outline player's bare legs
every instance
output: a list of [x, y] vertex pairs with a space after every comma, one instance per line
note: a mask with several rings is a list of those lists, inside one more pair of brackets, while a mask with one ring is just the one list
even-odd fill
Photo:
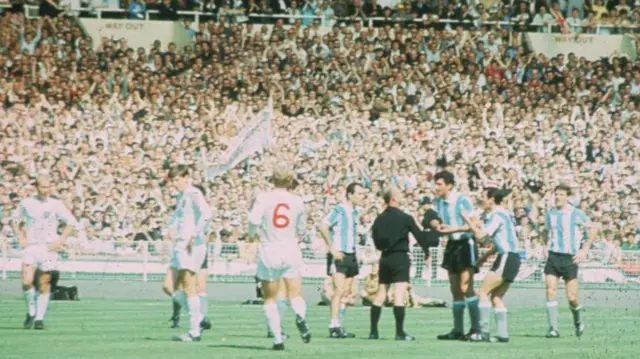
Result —
[[36, 311], [36, 294], [34, 286], [34, 282], [35, 274], [36, 269], [34, 265], [26, 264], [22, 264], [22, 287], [24, 294], [25, 299], [27, 306], [27, 313], [26, 318], [24, 322], [24, 329], [30, 329], [33, 325], [35, 319]]
[[578, 291], [578, 279], [576, 278], [566, 281], [565, 282], [566, 294], [570, 307], [573, 316], [575, 331], [577, 337], [581, 337], [584, 331], [584, 324], [581, 317], [581, 305], [579, 304]]
[[492, 304], [494, 305], [497, 327], [497, 340], [503, 342], [508, 341], [508, 333], [506, 329], [506, 309], [501, 299], [509, 287], [509, 283], [504, 281], [500, 274], [493, 272], [488, 272], [478, 290], [479, 306], [479, 333], [473, 333], [470, 337], [470, 341], [490, 341], [489, 330], [490, 315]]
[[196, 280], [197, 280], [196, 287], [200, 302], [200, 311], [203, 317], [201, 324], [201, 329], [206, 330], [210, 329], [211, 325], [210, 321], [208, 317], [208, 294], [207, 290], [208, 268], [201, 268], [198, 273]]
[[197, 274], [189, 270], [185, 269], [184, 270], [180, 270], [178, 276], [180, 284], [186, 294], [187, 300], [187, 305], [189, 313], [189, 317], [190, 331], [185, 335], [173, 339], [183, 341], [200, 341], [200, 335], [201, 333], [200, 324], [202, 320], [202, 315], [200, 312], [200, 303], [197, 288]]
[[344, 273], [337, 272], [332, 275], [333, 289], [333, 293], [331, 299], [331, 310], [330, 333], [331, 338], [352, 338], [356, 336], [346, 332], [343, 327], [342, 323], [342, 319], [346, 310], [346, 305], [345, 300], [352, 288], [353, 284], [353, 277], [347, 278]]
[[51, 272], [44, 272], [40, 271], [38, 277], [38, 293], [36, 301], [36, 307], [35, 324], [34, 328], [39, 330], [44, 329], [43, 321], [48, 307], [50, 295]]
[[547, 274], [545, 277], [546, 289], [546, 295], [547, 301], [546, 308], [549, 326], [549, 330], [547, 334], [547, 338], [555, 338], [559, 337], [557, 320], [558, 316], [558, 304], [557, 299], [558, 277], [551, 275]]
[[296, 316], [296, 325], [300, 333], [302, 339], [304, 343], [309, 343], [311, 339], [311, 333], [306, 320], [306, 303], [302, 296], [302, 278], [298, 277], [286, 278], [285, 276], [284, 280], [290, 305]]
[[179, 281], [178, 280], [178, 270], [172, 267], [168, 267], [164, 277], [163, 286], [163, 290], [166, 294], [172, 298], [173, 310], [172, 317], [170, 318], [171, 324], [171, 328], [179, 328], [180, 312], [183, 305], [186, 301], [186, 297], [183, 291], [179, 291], [178, 288]]

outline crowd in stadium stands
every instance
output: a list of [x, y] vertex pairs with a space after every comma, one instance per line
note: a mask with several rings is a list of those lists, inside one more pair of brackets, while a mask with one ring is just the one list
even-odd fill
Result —
[[[20, 199], [34, 192], [33, 175], [46, 170], [55, 177], [58, 193], [84, 225], [89, 238], [159, 241], [174, 200], [164, 181], [168, 166], [178, 163], [193, 164], [196, 182], [203, 183], [216, 214], [212, 239], [219, 235], [226, 244], [245, 240], [247, 212], [257, 188], [265, 188], [272, 165], [279, 160], [296, 164], [300, 192], [308, 205], [308, 242], [322, 252], [315, 229], [332, 204], [341, 200], [346, 184], [357, 180], [369, 189], [367, 202], [361, 212], [363, 234], [381, 208], [380, 188], [392, 183], [406, 191], [405, 208], [419, 218], [433, 198], [431, 175], [444, 167], [455, 173], [460, 191], [476, 193], [485, 179], [501, 180], [512, 192], [508, 202], [517, 219], [520, 236], [534, 256], [541, 249], [539, 230], [555, 184], [568, 183], [575, 189], [574, 203], [603, 225], [603, 240], [596, 245], [612, 253], [640, 248], [640, 196], [638, 190], [640, 163], [640, 62], [621, 55], [590, 62], [572, 53], [551, 58], [529, 51], [521, 34], [509, 26], [441, 25], [428, 16], [420, 23], [394, 23], [394, 19], [432, 15], [450, 19], [511, 20], [522, 26], [555, 20], [544, 15], [543, 2], [504, 4], [484, 1], [476, 6], [462, 2], [417, 1], [391, 10], [355, 0], [349, 10], [353, 20], [374, 15], [388, 17], [376, 27], [338, 22], [325, 34], [320, 26], [334, 24], [325, 1], [260, 1], [250, 2], [249, 12], [328, 15], [322, 20], [298, 21], [290, 28], [281, 20], [274, 21], [272, 29], [259, 24], [206, 21], [192, 27], [194, 46], [185, 48], [157, 41], [148, 48], [130, 48], [125, 40], [99, 39], [92, 43], [73, 19], [64, 15], [31, 19], [7, 10], [0, 17], [0, 213], [4, 234], [10, 237], [9, 216]], [[204, 169], [223, 155], [233, 137], [266, 107], [271, 95], [275, 108], [272, 147], [253, 156], [222, 176], [208, 181]], [[637, 23], [638, 12], [624, 0], [592, 3], [570, 0], [560, 4], [561, 11], [586, 18], [576, 26], [592, 32], [594, 23], [623, 25]], [[171, 9], [199, 6], [215, 9], [231, 6], [225, 1], [165, 1]], [[618, 33], [622, 26], [606, 30]]]

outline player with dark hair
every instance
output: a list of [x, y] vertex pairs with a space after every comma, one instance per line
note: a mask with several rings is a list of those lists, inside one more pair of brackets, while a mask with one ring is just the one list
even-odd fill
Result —
[[201, 313], [200, 300], [197, 288], [197, 275], [206, 256], [207, 248], [207, 239], [206, 232], [212, 213], [202, 191], [193, 186], [188, 165], [179, 165], [171, 169], [169, 176], [171, 183], [180, 193], [175, 212], [171, 217], [169, 226], [172, 230], [172, 235], [175, 241], [171, 263], [172, 273], [176, 272], [180, 290], [176, 291], [173, 296], [181, 307], [187, 307], [190, 315], [190, 329], [188, 333], [174, 338], [174, 340], [186, 342], [200, 341], [201, 323], [205, 316]]
[[[565, 282], [566, 293], [573, 316], [576, 336], [580, 337], [584, 331], [584, 323], [581, 317], [581, 307], [578, 297], [578, 264], [585, 259], [591, 244], [597, 235], [597, 229], [582, 210], [571, 205], [568, 200], [572, 190], [567, 185], [560, 185], [555, 188], [555, 206], [547, 210], [545, 217], [545, 223], [543, 235], [547, 240], [548, 251], [548, 258], [544, 269], [546, 286], [547, 312], [549, 327], [547, 338], [559, 338], [557, 323], [557, 309], [558, 303], [556, 299], [558, 283], [558, 279], [562, 278]], [[580, 245], [586, 229], [589, 233], [587, 240], [581, 249]]]
[[[473, 218], [467, 213], [461, 214], [478, 241], [493, 245], [492, 249], [483, 255], [476, 263], [479, 268], [489, 257], [498, 252], [498, 255], [490, 270], [486, 275], [478, 291], [480, 315], [480, 333], [473, 333], [470, 338], [471, 341], [488, 341], [505, 343], [509, 341], [507, 326], [507, 311], [503, 299], [510, 285], [516, 279], [520, 266], [519, 248], [516, 227], [510, 212], [501, 205], [507, 194], [506, 192], [494, 187], [483, 189], [483, 206], [487, 216], [487, 223], [483, 226], [481, 222]], [[489, 334], [489, 327], [490, 311], [493, 303], [497, 328], [497, 336], [492, 339]]]
[[398, 208], [402, 199], [402, 193], [396, 187], [389, 187], [382, 195], [387, 208], [376, 218], [372, 227], [372, 235], [376, 249], [382, 252], [379, 264], [379, 282], [380, 286], [371, 306], [370, 313], [371, 326], [369, 339], [379, 339], [378, 324], [383, 306], [387, 298], [389, 287], [393, 285], [394, 313], [396, 328], [395, 340], [408, 341], [413, 341], [415, 338], [407, 334], [404, 330], [405, 308], [405, 295], [410, 278], [409, 233], [413, 234], [418, 242], [422, 241], [423, 233], [416, 223], [415, 219]]
[[[442, 267], [448, 271], [451, 291], [453, 298], [453, 308], [454, 326], [451, 332], [438, 336], [438, 340], [466, 340], [469, 336], [464, 334], [464, 309], [468, 306], [471, 323], [471, 330], [469, 334], [477, 333], [479, 329], [479, 318], [478, 299], [474, 292], [473, 282], [478, 254], [477, 248], [472, 234], [464, 230], [456, 233], [448, 234], [446, 247], [443, 260]], [[434, 176], [436, 193], [435, 208], [446, 226], [456, 228], [462, 228], [466, 227], [462, 213], [473, 213], [473, 208], [470, 198], [454, 189], [455, 181], [454, 175], [447, 171], [440, 171]]]
[[[207, 290], [208, 268], [208, 246], [204, 259], [197, 275], [197, 290], [200, 301], [200, 309], [203, 319], [200, 324], [202, 330], [206, 330], [211, 328], [211, 323], [208, 317], [208, 297]], [[166, 273], [163, 285], [163, 289], [168, 295], [172, 297], [173, 313], [170, 319], [171, 323], [171, 328], [179, 328], [180, 314], [182, 307], [180, 303], [180, 297], [181, 293], [178, 291], [177, 270], [176, 270], [170, 266]], [[201, 191], [204, 196], [206, 196], [206, 190], [201, 184], [194, 184], [193, 187]], [[177, 293], [177, 297], [173, 295]]]
[[358, 183], [350, 183], [346, 189], [345, 201], [335, 206], [327, 216], [319, 229], [327, 247], [328, 275], [332, 275], [334, 288], [331, 300], [331, 319], [329, 327], [330, 338], [354, 338], [353, 334], [346, 332], [341, 322], [347, 305], [342, 301], [353, 285], [354, 277], [358, 275], [359, 271], [357, 254], [358, 242], [358, 231], [359, 215], [356, 206], [360, 205], [363, 198], [364, 188]]

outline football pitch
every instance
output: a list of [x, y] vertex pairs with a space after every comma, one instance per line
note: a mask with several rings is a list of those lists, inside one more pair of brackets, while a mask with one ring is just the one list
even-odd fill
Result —
[[[205, 331], [201, 343], [180, 343], [170, 341], [173, 335], [182, 334], [185, 329], [168, 329], [171, 303], [154, 292], [144, 298], [145, 288], [134, 295], [113, 295], [119, 283], [109, 284], [114, 290], [100, 288], [105, 294], [99, 292], [92, 296], [89, 285], [79, 282], [81, 298], [78, 302], [51, 302], [45, 321], [46, 329], [42, 331], [21, 329], [26, 307], [19, 293], [19, 282], [11, 281], [13, 290], [0, 280], [0, 359], [85, 358], [270, 358], [274, 357], [309, 358], [456, 358], [563, 358], [636, 358], [640, 347], [640, 293], [625, 294], [632, 300], [619, 300], [619, 292], [609, 291], [600, 297], [613, 299], [587, 301], [585, 316], [587, 328], [581, 340], [574, 336], [570, 311], [565, 307], [561, 307], [559, 319], [561, 338], [551, 340], [543, 338], [547, 328], [544, 306], [518, 305], [524, 303], [512, 295], [509, 320], [511, 342], [507, 344], [440, 342], [435, 339], [436, 335], [449, 331], [451, 323], [451, 309], [411, 309], [407, 311], [406, 331], [418, 338], [416, 342], [397, 342], [393, 340], [393, 315], [390, 309], [383, 310], [380, 329], [383, 340], [371, 341], [367, 339], [369, 327], [369, 310], [364, 307], [348, 308], [345, 321], [346, 328], [357, 335], [357, 339], [337, 340], [328, 338], [328, 307], [317, 306], [317, 296], [312, 288], [308, 290], [308, 320], [314, 335], [310, 344], [303, 344], [295, 328], [293, 314], [289, 311], [284, 318], [283, 328], [292, 337], [285, 342], [286, 352], [270, 352], [271, 340], [266, 338], [266, 326], [261, 306], [237, 304], [241, 301], [229, 301], [228, 289], [223, 297], [210, 294], [209, 312], [213, 325], [212, 330]], [[212, 283], [208, 291], [212, 293], [224, 286]], [[182, 314], [182, 326], [187, 325], [188, 315]], [[159, 287], [159, 283], [145, 284], [149, 289]], [[252, 286], [244, 285], [249, 294]]]

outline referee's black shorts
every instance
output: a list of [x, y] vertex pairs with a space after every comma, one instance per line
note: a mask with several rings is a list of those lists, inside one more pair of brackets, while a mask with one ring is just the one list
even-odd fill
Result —
[[208, 269], [208, 247], [206, 253], [206, 254], [200, 269]]
[[504, 281], [511, 283], [516, 279], [521, 263], [520, 254], [512, 252], [506, 252], [508, 253], [499, 254], [496, 258], [491, 267], [490, 271], [494, 272], [502, 277]]
[[327, 275], [330, 276], [336, 273], [340, 273], [344, 274], [346, 278], [353, 278], [359, 274], [359, 267], [357, 257], [354, 253], [348, 253], [342, 252], [343, 256], [344, 256], [342, 260], [335, 260], [332, 254], [330, 253], [327, 254]]
[[410, 270], [411, 262], [408, 253], [402, 252], [392, 252], [390, 253], [383, 253], [379, 262], [379, 284], [386, 284], [386, 285], [395, 283], [408, 282], [410, 281]]
[[464, 238], [466, 239], [455, 240], [449, 239], [445, 249], [442, 267], [451, 273], [458, 274], [470, 268], [475, 268], [478, 257], [478, 250], [473, 238]]
[[569, 254], [553, 252], [549, 252], [548, 258], [544, 270], [544, 275], [552, 275], [564, 279], [565, 281], [569, 281], [578, 278], [578, 264], [573, 263], [573, 255]]

